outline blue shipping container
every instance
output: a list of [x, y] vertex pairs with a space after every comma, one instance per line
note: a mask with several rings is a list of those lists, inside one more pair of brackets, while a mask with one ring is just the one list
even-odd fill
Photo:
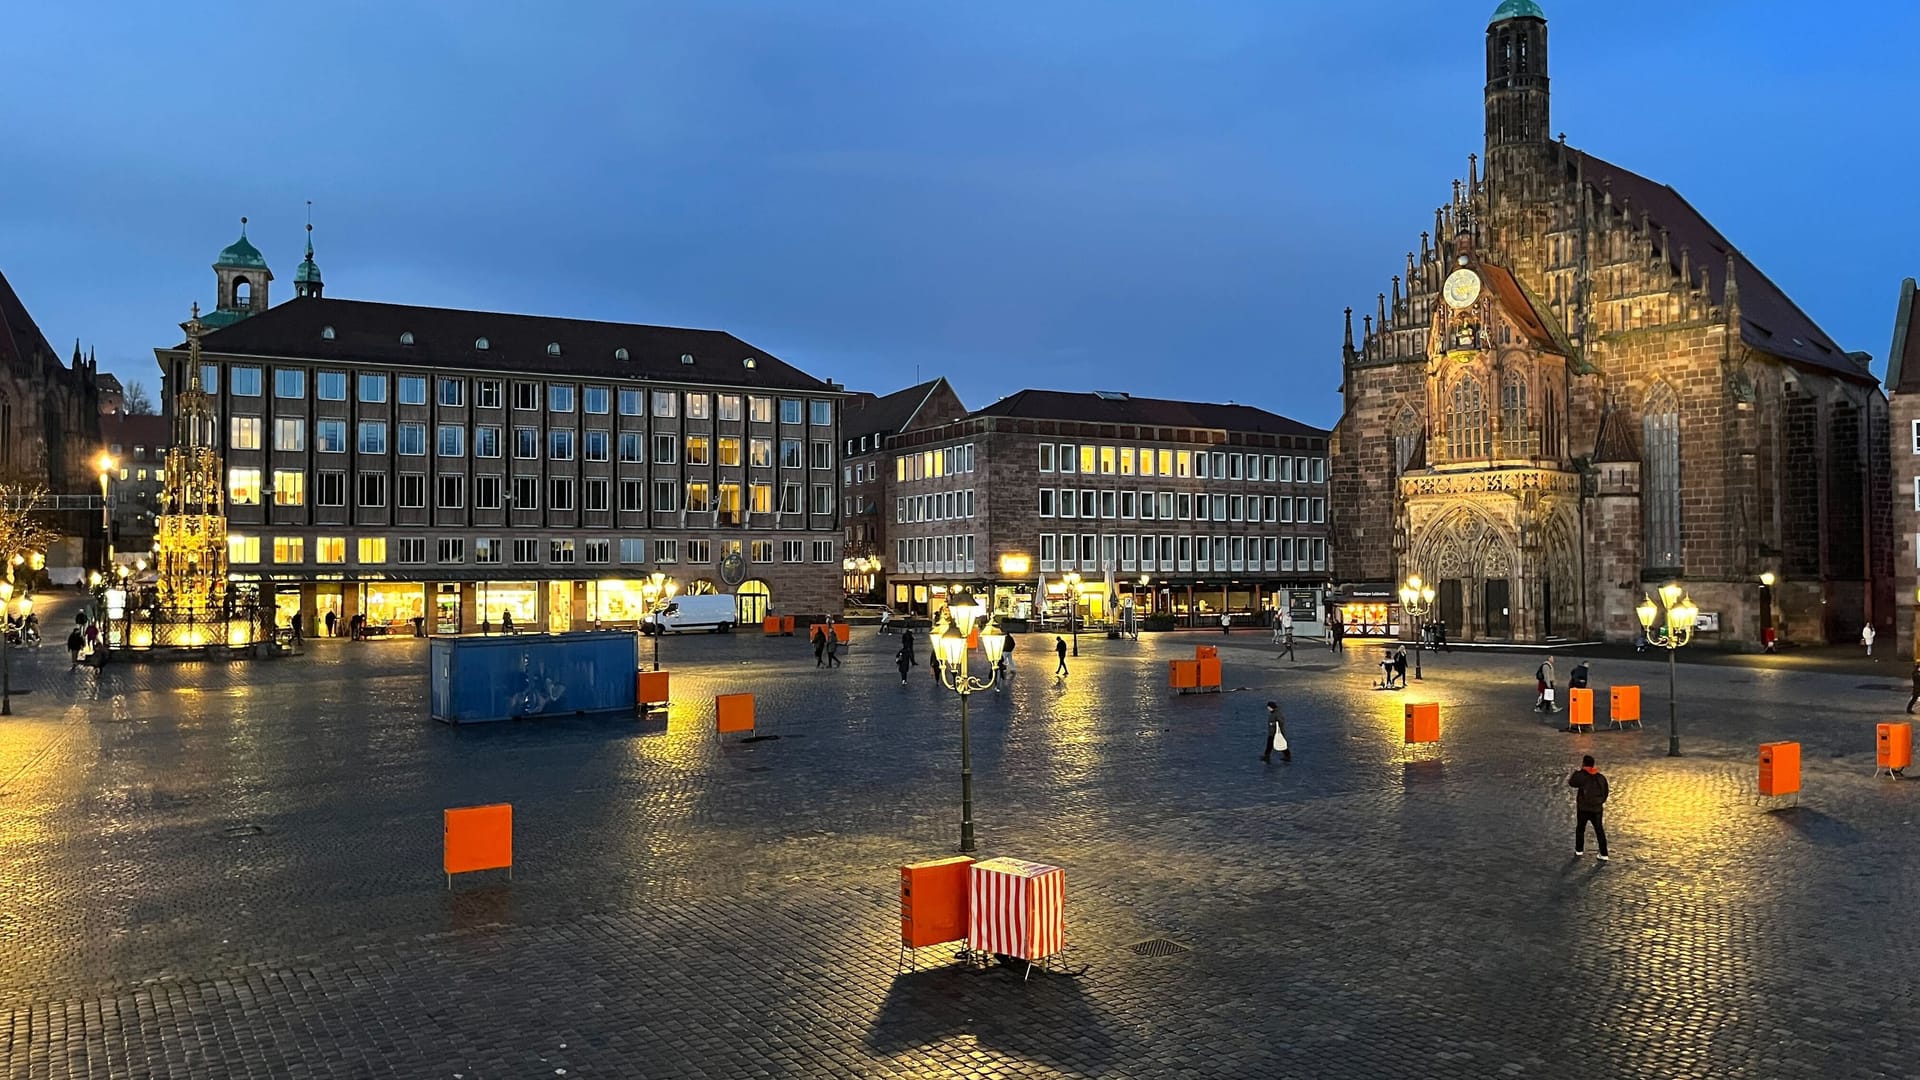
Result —
[[622, 711], [632, 713], [636, 708], [637, 635], [629, 632], [594, 632], [550, 635], [520, 635], [473, 637], [434, 637], [430, 643], [430, 706], [432, 718], [451, 723], [473, 723], [517, 718]]

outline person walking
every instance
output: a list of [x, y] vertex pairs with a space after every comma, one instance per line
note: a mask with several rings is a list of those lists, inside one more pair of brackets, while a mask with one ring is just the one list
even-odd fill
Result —
[[1223, 634], [1230, 634], [1232, 617], [1230, 613], [1222, 611], [1219, 621]]
[[293, 643], [298, 644], [303, 641], [303, 615], [297, 611], [290, 618], [290, 626]]
[[820, 624], [815, 624], [813, 632], [812, 643], [814, 647], [817, 668], [825, 666], [826, 636]]
[[1534, 710], [1551, 713], [1557, 711], [1552, 696], [1556, 676], [1552, 657], [1548, 656], [1536, 671], [1537, 690], [1538, 694]]
[[501, 622], [502, 633], [509, 635], [515, 634], [517, 631], [514, 619], [511, 611], [503, 608]]
[[1576, 789], [1576, 832], [1574, 854], [1576, 858], [1583, 857], [1586, 826], [1591, 823], [1598, 845], [1598, 859], [1603, 862], [1609, 860], [1607, 839], [1603, 824], [1604, 805], [1609, 795], [1609, 784], [1606, 776], [1598, 771], [1593, 755], [1584, 755], [1581, 769], [1575, 770], [1569, 777], [1568, 786]]
[[1291, 760], [1290, 744], [1286, 738], [1284, 719], [1276, 701], [1270, 701], [1266, 705], [1267, 713], [1266, 736], [1262, 757], [1263, 763], [1270, 763], [1272, 753], [1278, 749], [1283, 763], [1290, 764]]
[[[77, 624], [69, 633], [66, 643], [72, 662], [69, 669], [79, 666], [80, 654], [85, 645], [86, 641], [83, 629]], [[1920, 665], [1916, 665], [1916, 685], [1920, 687]]]
[[902, 685], [906, 686], [908, 673], [913, 661], [911, 655], [904, 646], [896, 655], [896, 666], [899, 672]]
[[839, 637], [836, 631], [829, 625], [829, 631], [826, 635], [826, 650], [827, 666], [833, 669], [842, 665], [838, 655], [840, 646]]
[[1915, 703], [1920, 701], [1920, 660], [1915, 661], [1912, 676], [1912, 695], [1906, 707], [1906, 712], [1910, 714], [1914, 712]]
[[889, 624], [891, 620], [892, 612], [890, 608], [884, 608], [880, 616], [878, 633], [883, 635], [890, 632]]
[[1865, 648], [1866, 654], [1869, 658], [1872, 656], [1873, 646], [1877, 633], [1872, 624], [1869, 623], [1863, 626], [1860, 639]]
[[329, 610], [324, 617], [324, 623], [328, 637], [336, 636], [337, 616], [336, 612]]
[[1590, 689], [1590, 663], [1583, 660], [1570, 671], [1568, 689]]
[[1290, 625], [1285, 631], [1284, 635], [1283, 644], [1284, 655], [1291, 660], [1297, 660], [1295, 653], [1295, 639], [1293, 630]]
[[1057, 658], [1056, 677], [1066, 677], [1069, 673], [1067, 662], [1068, 648], [1066, 641], [1063, 637], [1056, 636], [1056, 652]]
[[1400, 689], [1407, 689], [1407, 655], [1403, 645], [1396, 649], [1393, 659], [1393, 668]]
[[1016, 636], [1008, 632], [1004, 637], [1004, 647], [1002, 655], [1003, 673], [1010, 673], [1017, 670], [1014, 660], [1014, 653], [1016, 645]]
[[910, 666], [917, 666], [917, 657], [914, 652], [915, 641], [911, 627], [903, 627], [901, 634], [903, 652], [908, 658]]

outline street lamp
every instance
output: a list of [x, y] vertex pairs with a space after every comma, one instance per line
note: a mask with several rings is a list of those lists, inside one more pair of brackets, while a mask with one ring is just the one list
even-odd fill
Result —
[[1761, 619], [1761, 634], [1764, 650], [1772, 651], [1774, 636], [1771, 594], [1777, 577], [1772, 571], [1766, 571], [1759, 575], [1762, 608]]
[[102, 498], [102, 511], [103, 537], [106, 553], [106, 565], [111, 567], [113, 558], [113, 543], [110, 516], [109, 475], [116, 463], [109, 453], [103, 451], [96, 460], [99, 474]]
[[652, 669], [656, 672], [660, 670], [659, 657], [660, 638], [663, 634], [663, 625], [658, 617], [657, 606], [671, 599], [677, 593], [678, 585], [660, 572], [654, 572], [642, 585], [642, 594], [649, 611], [655, 616], [652, 630], [653, 646]]
[[1078, 621], [1079, 587], [1082, 577], [1076, 572], [1071, 572], [1063, 576], [1069, 590], [1069, 608], [1070, 630], [1072, 637], [1072, 655], [1078, 657], [1077, 639]]
[[10, 603], [15, 588], [10, 581], [0, 581], [0, 613], [4, 614], [4, 627], [0, 627], [0, 716], [12, 716], [10, 700], [11, 690], [10, 678], [11, 628], [12, 616]]
[[1653, 631], [1657, 608], [1650, 596], [1644, 598], [1642, 604], [1636, 607], [1636, 613], [1649, 640], [1667, 650], [1669, 657], [1669, 715], [1670, 743], [1668, 756], [1680, 756], [1675, 699], [1675, 652], [1691, 640], [1699, 611], [1678, 583], [1670, 583], [1660, 588], [1664, 609], [1664, 636], [1653, 642]]
[[1421, 620], [1432, 611], [1432, 604], [1436, 594], [1432, 586], [1424, 584], [1420, 575], [1411, 575], [1399, 590], [1403, 610], [1413, 621], [1416, 637], [1416, 679], [1422, 679], [1421, 658], [1424, 640], [1424, 626]]
[[985, 611], [967, 590], [962, 589], [950, 595], [946, 615], [947, 626], [933, 635], [941, 660], [940, 678], [943, 685], [959, 694], [961, 703], [961, 774], [962, 808], [960, 850], [964, 855], [976, 852], [973, 821], [969, 699], [972, 693], [992, 688], [997, 678], [999, 663], [1006, 644], [1006, 637], [997, 619], [987, 624], [980, 636], [989, 664], [989, 676], [983, 681], [970, 676], [968, 641], [976, 621]]

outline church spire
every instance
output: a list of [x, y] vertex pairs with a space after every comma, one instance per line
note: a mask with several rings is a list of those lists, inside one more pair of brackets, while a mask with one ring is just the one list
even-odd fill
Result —
[[304, 260], [297, 269], [295, 281], [296, 296], [303, 297], [319, 298], [323, 295], [324, 285], [320, 269], [315, 261], [312, 237], [313, 226], [311, 218], [311, 200], [307, 200], [308, 218], [306, 226], [306, 246]]

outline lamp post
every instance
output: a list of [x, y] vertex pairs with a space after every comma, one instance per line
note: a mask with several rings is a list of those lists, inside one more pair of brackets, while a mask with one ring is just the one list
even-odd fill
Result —
[[1772, 650], [1773, 636], [1772, 589], [1776, 580], [1775, 574], [1769, 570], [1758, 575], [1761, 588], [1761, 636], [1764, 648], [1768, 651]]
[[663, 573], [655, 572], [642, 585], [643, 600], [646, 602], [649, 612], [655, 615], [652, 630], [653, 646], [652, 669], [656, 672], [660, 670], [659, 657], [660, 639], [663, 635], [663, 626], [659, 619], [657, 606], [671, 599], [677, 592], [677, 583], [667, 579]]
[[1077, 639], [1078, 621], [1079, 587], [1082, 577], [1076, 572], [1070, 572], [1062, 578], [1067, 584], [1069, 592], [1069, 608], [1070, 630], [1072, 637], [1072, 655], [1078, 657]]
[[1413, 619], [1416, 647], [1416, 679], [1423, 679], [1421, 662], [1424, 640], [1424, 626], [1421, 620], [1432, 611], [1432, 604], [1436, 594], [1432, 587], [1424, 583], [1419, 575], [1411, 575], [1399, 590], [1404, 612]]
[[[1670, 583], [1660, 588], [1664, 609], [1664, 635], [1654, 643], [1666, 649], [1669, 656], [1669, 715], [1670, 743], [1668, 756], [1681, 756], [1675, 705], [1675, 652], [1689, 642], [1694, 631], [1698, 610], [1678, 583]], [[1653, 640], [1653, 632], [1657, 608], [1649, 595], [1635, 611], [1649, 639]]]
[[0, 630], [0, 716], [12, 716], [10, 700], [11, 690], [10, 678], [11, 628], [12, 615], [11, 602], [15, 586], [9, 581], [0, 581], [0, 613], [4, 613], [4, 628]]
[[972, 693], [992, 688], [997, 678], [999, 662], [1004, 651], [1006, 638], [997, 620], [988, 623], [980, 635], [989, 665], [989, 676], [983, 681], [970, 676], [968, 641], [976, 621], [985, 609], [964, 589], [949, 595], [945, 629], [935, 631], [933, 636], [942, 661], [940, 676], [942, 684], [959, 695], [961, 703], [961, 782], [962, 804], [960, 851], [965, 855], [976, 852], [973, 823], [969, 701]]
[[103, 541], [106, 553], [106, 566], [111, 567], [114, 557], [110, 513], [109, 476], [116, 463], [108, 453], [103, 451], [95, 461], [99, 472], [102, 500]]

